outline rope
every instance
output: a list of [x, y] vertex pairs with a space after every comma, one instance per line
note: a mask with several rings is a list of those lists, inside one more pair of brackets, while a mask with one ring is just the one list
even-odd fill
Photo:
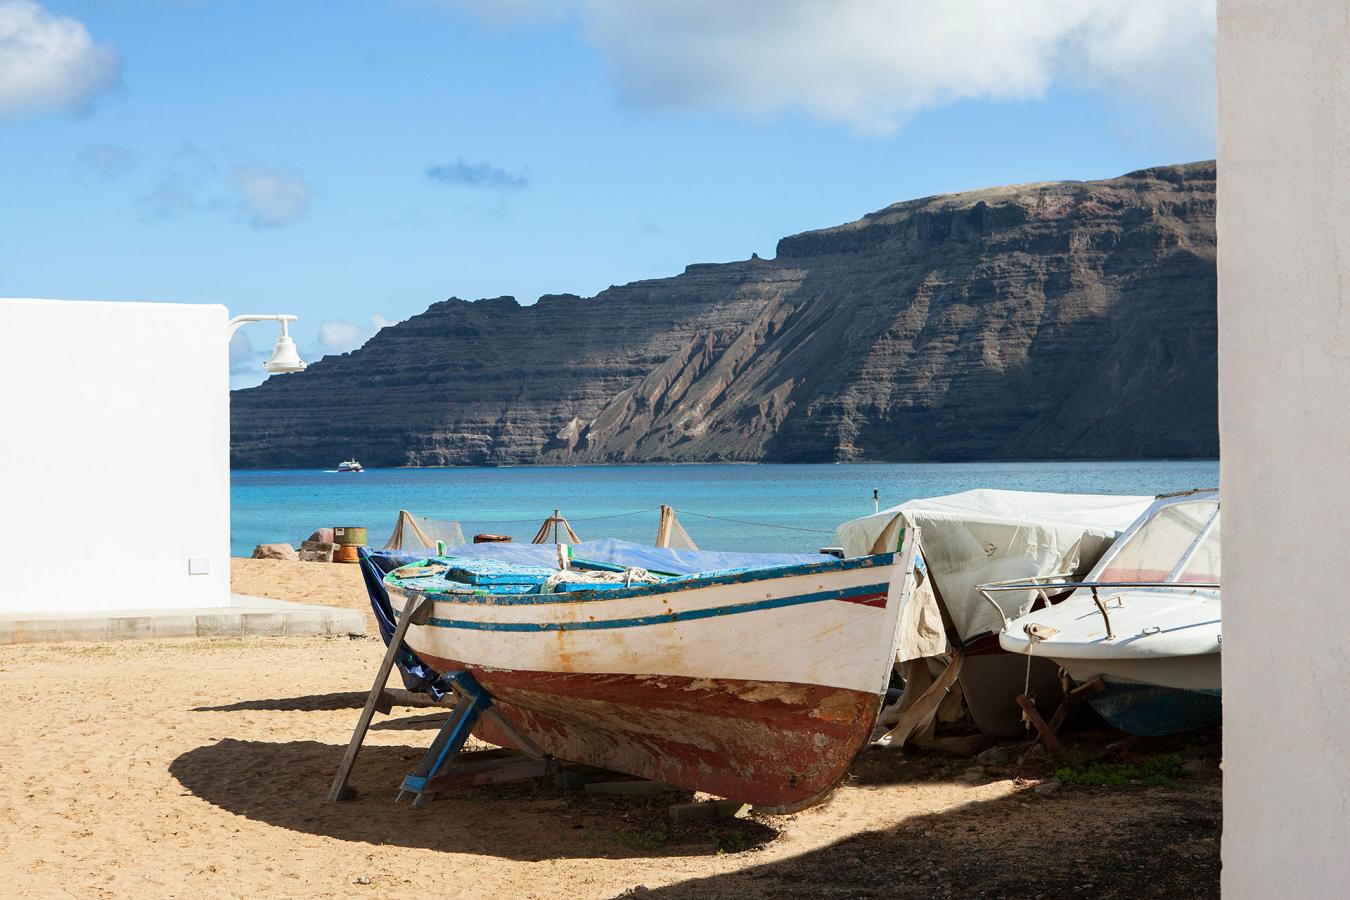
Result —
[[[830, 530], [751, 521], [709, 514], [678, 508], [676, 513], [753, 527], [769, 528], [816, 534], [832, 535], [834, 532]], [[582, 517], [566, 517], [569, 522], [588, 522], [614, 519], [660, 511], [658, 507], [605, 515]], [[474, 520], [477, 526], [493, 525], [528, 524], [540, 521], [536, 519], [507, 520]]]
[[[595, 521], [619, 518], [660, 511], [659, 508], [648, 508], [620, 513], [596, 516], [581, 517], [563, 516], [570, 522], [582, 522]], [[484, 520], [474, 519], [473, 523], [480, 526], [488, 525], [531, 524], [543, 521], [538, 517], [528, 519], [508, 520], [498, 520], [488, 519]]]
[[823, 529], [807, 528], [777, 524], [756, 522], [706, 514], [679, 508], [677, 512], [693, 516], [751, 526], [820, 534], [833, 534], [833, 531]]

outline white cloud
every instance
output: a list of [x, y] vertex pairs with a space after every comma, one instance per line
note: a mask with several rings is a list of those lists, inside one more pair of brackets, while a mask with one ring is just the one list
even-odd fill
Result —
[[295, 221], [305, 215], [309, 207], [311, 192], [310, 186], [300, 175], [273, 169], [254, 167], [240, 167], [235, 170], [235, 181], [243, 196], [244, 207], [247, 215], [254, 227], [279, 227]]
[[[759, 116], [797, 110], [874, 135], [893, 132], [915, 113], [965, 100], [1021, 100], [1042, 98], [1055, 83], [1097, 89], [1148, 109], [1151, 113], [1212, 132], [1214, 123], [1213, 43], [1216, 19], [1215, 0], [787, 0], [764, 3], [729, 3], [724, 0], [575, 0], [570, 4], [588, 37], [607, 57], [621, 93], [639, 105], [662, 108], [729, 109]], [[457, 5], [497, 22], [508, 12], [522, 22], [540, 21], [542, 9], [557, 9], [560, 4], [515, 0], [505, 9], [486, 0], [459, 0]]]
[[119, 83], [121, 64], [117, 52], [109, 46], [96, 44], [83, 24], [75, 18], [54, 15], [31, 0], [0, 0], [0, 121], [21, 116], [54, 112], [82, 113], [88, 110], [96, 97]]
[[357, 323], [344, 320], [325, 320], [321, 322], [318, 331], [318, 340], [320, 355], [345, 353], [363, 346], [376, 332], [394, 322], [378, 314], [374, 314], [368, 327]]

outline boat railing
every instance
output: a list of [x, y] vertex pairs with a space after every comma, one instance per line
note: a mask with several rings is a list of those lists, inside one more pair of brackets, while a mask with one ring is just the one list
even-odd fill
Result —
[[1041, 576], [1028, 579], [1018, 579], [977, 585], [976, 590], [998, 613], [1005, 629], [1011, 625], [1011, 621], [991, 595], [996, 592], [1036, 590], [1049, 606], [1049, 594], [1084, 588], [1089, 588], [1095, 604], [1105, 623], [1107, 640], [1115, 639], [1106, 605], [1099, 593], [1100, 589], [1127, 589], [1218, 590], [1221, 584], [1215, 582], [1183, 582], [1177, 581], [1155, 582], [1123, 581], [1065, 581], [1057, 583], [1042, 582], [1038, 579], [1063, 576]]
[[[1039, 596], [1047, 605], [1051, 605], [1050, 594], [1042, 588], [1056, 587], [1055, 580], [1072, 579], [1076, 573], [1072, 572], [1061, 572], [1037, 576], [1025, 576], [1017, 578], [977, 585], [975, 589], [994, 608], [1005, 627], [1011, 621], [1004, 613], [1001, 607], [986, 591], [1024, 590], [1036, 590]], [[1063, 592], [1058, 590], [1054, 593]]]

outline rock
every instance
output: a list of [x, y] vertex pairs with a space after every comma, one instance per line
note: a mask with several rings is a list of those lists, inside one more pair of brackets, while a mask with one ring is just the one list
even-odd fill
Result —
[[962, 775], [962, 780], [968, 783], [982, 783], [987, 780], [987, 775], [983, 767], [972, 767], [965, 770]]
[[273, 559], [299, 561], [299, 556], [294, 547], [289, 544], [279, 543], [261, 544], [256, 546], [251, 558], [258, 559]]
[[974, 757], [975, 761], [983, 765], [1005, 765], [1014, 763], [1019, 755], [1019, 748], [1014, 745], [1003, 744], [991, 747], [979, 753]]
[[358, 876], [354, 879], [354, 883], [362, 885], [368, 885], [372, 883], [372, 879], [368, 876], [362, 875], [363, 876]]
[[1044, 183], [942, 195], [894, 204], [853, 223], [785, 237], [774, 258], [689, 266], [683, 274], [612, 287], [590, 298], [555, 294], [523, 307], [512, 298], [444, 300], [404, 322], [382, 329], [362, 347], [232, 394], [231, 461], [236, 467], [328, 467], [349, 454], [358, 436], [361, 460], [370, 466], [508, 463], [611, 463], [657, 461], [810, 461], [1217, 456], [1215, 165], [1206, 162], [1144, 170], [1106, 181]]
[[1042, 794], [1046, 795], [1055, 793], [1061, 788], [1062, 784], [1057, 780], [1052, 779], [1040, 783], [1033, 787], [1033, 791], [1038, 794]]
[[299, 559], [303, 561], [332, 562], [334, 553], [337, 545], [333, 543], [310, 540], [302, 541], [299, 553]]
[[314, 542], [333, 543], [334, 541], [333, 529], [330, 527], [325, 528], [321, 528], [312, 533], [306, 540]]

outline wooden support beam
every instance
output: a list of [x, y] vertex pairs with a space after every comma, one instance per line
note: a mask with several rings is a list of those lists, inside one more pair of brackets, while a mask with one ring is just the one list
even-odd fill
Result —
[[1016, 698], [1017, 703], [1040, 735], [1050, 753], [1056, 757], [1064, 756], [1064, 748], [1054, 732], [1041, 716], [1032, 701], [1024, 694], [1019, 694]]
[[509, 757], [475, 762], [456, 762], [454, 766], [428, 780], [425, 790], [429, 793], [451, 788], [460, 788], [515, 781], [552, 775], [557, 773], [560, 764], [551, 759], [534, 759], [518, 755]]
[[1049, 726], [1053, 732], [1057, 733], [1073, 706], [1090, 698], [1105, 689], [1104, 683], [1100, 678], [1096, 678], [1091, 681], [1077, 687], [1070, 691], [1064, 698], [1050, 721]]
[[675, 804], [668, 807], [668, 815], [673, 825], [679, 825], [734, 818], [746, 808], [746, 804], [735, 800], [709, 800]]
[[346, 785], [375, 712], [380, 708], [391, 709], [385, 697], [385, 685], [393, 668], [405, 634], [412, 624], [424, 624], [430, 616], [432, 604], [427, 597], [418, 597], [406, 608], [389, 643], [364, 707], [345, 752], [327, 798], [330, 803], [351, 799], [353, 795]]

